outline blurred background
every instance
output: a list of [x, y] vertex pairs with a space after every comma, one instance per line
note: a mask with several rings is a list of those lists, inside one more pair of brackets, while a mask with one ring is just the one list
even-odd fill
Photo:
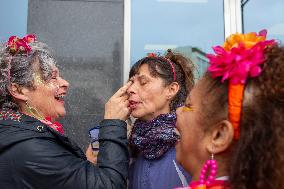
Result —
[[70, 90], [66, 100], [67, 116], [61, 120], [64, 126], [67, 135], [78, 143], [84, 150], [89, 142], [88, 132], [91, 127], [96, 126], [103, 117], [104, 104], [108, 99], [128, 78], [128, 71], [133, 64], [148, 53], [153, 52], [163, 55], [168, 48], [174, 49], [174, 51], [182, 53], [191, 59], [197, 65], [196, 78], [197, 80], [207, 67], [207, 59], [205, 55], [212, 52], [211, 46], [223, 43], [225, 37], [231, 33], [257, 31], [268, 29], [268, 38], [275, 38], [281, 42], [284, 38], [284, 0], [278, 0], [270, 1], [266, 0], [0, 0], [0, 41], [5, 42], [9, 36], [14, 35], [21, 37], [28, 33], [33, 33], [37, 35], [39, 40], [47, 43], [53, 50], [64, 78], [70, 82]]

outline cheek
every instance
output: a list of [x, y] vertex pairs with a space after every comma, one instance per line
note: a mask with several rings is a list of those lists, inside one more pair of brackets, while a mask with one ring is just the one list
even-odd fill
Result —
[[146, 103], [150, 105], [151, 104], [152, 106], [157, 105], [165, 104], [167, 100], [166, 96], [162, 89], [160, 88], [147, 88], [149, 89], [145, 89], [142, 93], [141, 91], [141, 99]]
[[180, 150], [184, 156], [187, 156], [191, 152], [194, 147], [194, 142], [196, 142], [196, 136], [197, 134], [194, 128], [196, 126], [193, 121], [193, 117], [187, 112], [183, 112], [182, 114], [178, 115], [177, 119], [177, 123], [178, 129], [180, 133], [181, 137], [180, 144]]
[[58, 83], [51, 82], [46, 85], [47, 89], [51, 92], [49, 93], [54, 93], [54, 94], [58, 92], [59, 88], [59, 87]]

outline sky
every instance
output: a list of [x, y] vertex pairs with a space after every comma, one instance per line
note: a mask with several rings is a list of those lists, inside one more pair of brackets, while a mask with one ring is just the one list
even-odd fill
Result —
[[245, 31], [243, 32], [259, 31], [263, 29], [267, 29], [268, 31], [268, 37], [278, 39], [278, 41], [282, 42], [282, 46], [284, 42], [284, 1], [282, 0], [251, 0], [245, 5], [244, 12], [244, 25]]
[[6, 41], [8, 37], [12, 35], [23, 36], [26, 34], [27, 30], [28, 0], [0, 0], [0, 19], [1, 17], [0, 26], [0, 40], [1, 42]]

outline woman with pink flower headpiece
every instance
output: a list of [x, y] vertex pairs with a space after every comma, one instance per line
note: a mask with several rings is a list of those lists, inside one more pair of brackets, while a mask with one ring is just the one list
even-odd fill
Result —
[[177, 160], [192, 176], [192, 181], [189, 188], [210, 189], [220, 189], [224, 188], [239, 189], [251, 189], [284, 188], [282, 177], [284, 173], [284, 53], [284, 47], [280, 47], [274, 40], [266, 40], [266, 30], [257, 33], [239, 34], [231, 35], [222, 46], [213, 47], [215, 55], [208, 55], [210, 65], [207, 72], [196, 85], [187, 99], [185, 106], [178, 109], [177, 114], [177, 125], [181, 138], [176, 146]]

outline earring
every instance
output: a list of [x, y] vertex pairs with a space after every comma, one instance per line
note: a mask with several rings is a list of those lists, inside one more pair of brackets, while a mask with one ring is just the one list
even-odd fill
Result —
[[[217, 162], [214, 158], [214, 154], [212, 152], [211, 159], [206, 161], [202, 168], [200, 176], [199, 181], [200, 184], [204, 184], [208, 185], [212, 183], [212, 181], [214, 181], [216, 176], [218, 167]], [[211, 168], [207, 178], [207, 180], [206, 181], [206, 176], [209, 168]]]
[[39, 113], [36, 108], [33, 107], [28, 104], [28, 101], [24, 102], [26, 103], [27, 110], [31, 115], [32, 116], [37, 119], [42, 120], [44, 119]]

